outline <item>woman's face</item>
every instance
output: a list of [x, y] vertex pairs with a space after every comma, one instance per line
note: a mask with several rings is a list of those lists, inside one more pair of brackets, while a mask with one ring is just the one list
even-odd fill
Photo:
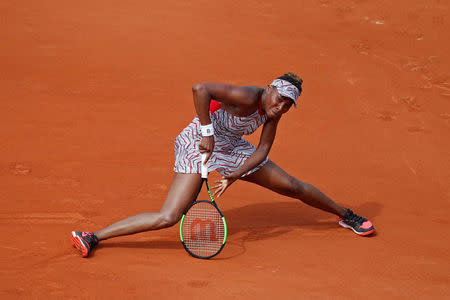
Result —
[[276, 87], [269, 85], [266, 89], [266, 94], [264, 102], [264, 108], [265, 112], [269, 118], [278, 118], [289, 110], [293, 103], [293, 102], [290, 98], [280, 95]]

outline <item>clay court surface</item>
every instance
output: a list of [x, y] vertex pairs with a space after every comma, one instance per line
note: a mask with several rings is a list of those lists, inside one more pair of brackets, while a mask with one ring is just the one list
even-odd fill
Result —
[[[358, 1], [354, 0], [282, 1], [65, 1], [46, 0], [0, 2], [0, 203], [0, 299], [321, 299], [442, 299], [450, 297], [449, 203], [450, 199], [450, 4], [446, 1]], [[374, 237], [362, 238], [339, 226], [335, 217], [245, 182], [236, 182], [218, 202], [229, 224], [229, 241], [220, 255], [208, 262], [190, 257], [179, 242], [178, 227], [104, 241], [90, 258], [82, 260], [70, 245], [70, 230], [97, 230], [122, 218], [145, 211], [156, 211], [162, 205], [173, 173], [173, 139], [195, 116], [190, 86], [203, 81], [265, 86], [274, 78], [290, 70], [304, 77], [304, 91], [299, 109], [292, 109], [282, 120], [269, 158], [293, 175], [312, 184], [337, 201], [371, 220], [378, 231]], [[257, 144], [259, 131], [248, 139]]]

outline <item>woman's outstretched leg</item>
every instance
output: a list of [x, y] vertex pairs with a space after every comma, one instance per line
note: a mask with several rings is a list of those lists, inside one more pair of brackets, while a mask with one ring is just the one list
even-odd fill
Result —
[[87, 257], [92, 249], [99, 241], [119, 236], [127, 235], [169, 227], [177, 223], [188, 205], [194, 201], [200, 187], [201, 181], [200, 174], [187, 174], [175, 173], [165, 201], [159, 212], [147, 212], [138, 214], [121, 220], [106, 227], [96, 232], [72, 232], [72, 240], [75, 247], [79, 250], [83, 257]]
[[298, 199], [311, 206], [334, 214], [340, 217], [344, 216], [347, 209], [339, 205], [312, 185], [308, 183], [302, 182], [287, 173], [277, 165], [271, 161], [269, 161], [259, 170], [243, 178], [242, 179], [259, 185], [283, 195]]
[[368, 235], [375, 232], [371, 222], [366, 219], [355, 214], [349, 209], [342, 207], [312, 185], [308, 183], [302, 182], [284, 171], [277, 165], [270, 160], [259, 170], [241, 179], [243, 180], [254, 183], [283, 195], [298, 199], [311, 206], [334, 214], [340, 217], [340, 225], [344, 227], [352, 229], [356, 233], [360, 235]]
[[200, 186], [201, 179], [199, 174], [186, 174], [176, 173], [174, 176], [165, 201], [160, 211], [158, 212], [147, 212], [138, 214], [119, 221], [103, 229], [96, 232], [95, 233], [99, 240], [103, 240], [118, 236], [127, 235], [169, 227], [177, 223], [187, 206], [194, 201]]

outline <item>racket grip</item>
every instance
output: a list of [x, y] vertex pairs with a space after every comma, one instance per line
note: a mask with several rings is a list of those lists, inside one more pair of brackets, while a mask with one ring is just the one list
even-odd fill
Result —
[[205, 179], [207, 178], [208, 174], [208, 168], [204, 163], [206, 159], [207, 153], [201, 153], [201, 177]]

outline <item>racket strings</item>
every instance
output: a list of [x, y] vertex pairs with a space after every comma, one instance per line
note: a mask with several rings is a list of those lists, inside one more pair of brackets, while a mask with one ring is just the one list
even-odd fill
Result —
[[206, 202], [199, 202], [190, 208], [185, 217], [182, 230], [185, 245], [193, 254], [203, 257], [207, 257], [213, 255], [221, 249], [225, 233], [225, 227], [221, 215], [213, 204]]

